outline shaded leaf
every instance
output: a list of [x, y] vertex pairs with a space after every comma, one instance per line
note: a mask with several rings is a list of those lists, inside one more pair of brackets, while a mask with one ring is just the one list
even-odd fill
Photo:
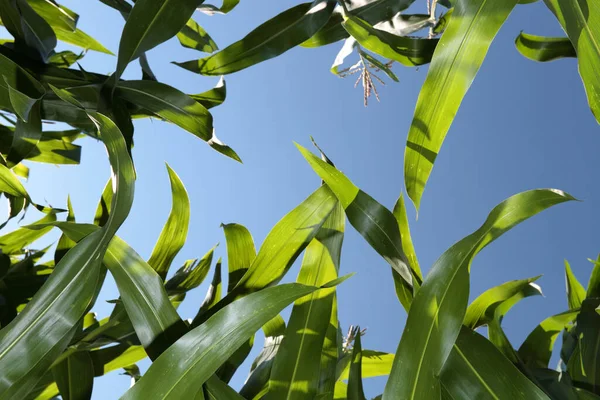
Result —
[[225, 101], [226, 95], [226, 84], [225, 80], [222, 75], [217, 84], [214, 88], [202, 93], [198, 94], [192, 94], [189, 96], [198, 102], [208, 109], [215, 107], [221, 104]]
[[53, 375], [60, 392], [61, 398], [65, 400], [69, 400], [90, 399], [92, 394], [94, 375], [94, 366], [91, 358], [88, 352], [76, 352], [52, 368]]
[[430, 62], [439, 39], [431, 39], [416, 37], [398, 36], [388, 32], [374, 28], [365, 21], [353, 16], [349, 16], [343, 21], [343, 26], [348, 32], [353, 37], [357, 40], [360, 45], [369, 50], [386, 58], [397, 61], [406, 66], [416, 66], [425, 64]]
[[352, 352], [352, 361], [350, 367], [348, 382], [347, 395], [348, 400], [366, 400], [363, 389], [362, 380], [362, 357], [361, 336], [361, 332], [359, 327], [356, 328], [357, 333], [355, 336]]
[[551, 61], [562, 58], [573, 57], [577, 57], [577, 54], [573, 46], [568, 38], [556, 37], [547, 37], [532, 35], [521, 32], [515, 40], [515, 45], [520, 54], [529, 59], [535, 61], [544, 62]]
[[177, 33], [177, 37], [180, 43], [183, 47], [189, 48], [204, 52], [211, 53], [219, 49], [218, 47], [210, 36], [197, 22], [192, 19], [189, 19], [184, 27]]

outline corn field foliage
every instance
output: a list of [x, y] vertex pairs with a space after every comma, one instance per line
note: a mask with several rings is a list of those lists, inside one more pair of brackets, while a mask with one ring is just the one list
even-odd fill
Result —
[[[0, 46], [0, 109], [0, 190], [10, 206], [7, 222], [28, 212], [39, 215], [38, 221], [0, 234], [0, 399], [90, 399], [95, 378], [116, 370], [131, 376], [132, 384], [121, 399], [320, 399], [364, 400], [363, 379], [387, 376], [383, 399], [600, 399], [600, 313], [600, 258], [596, 261], [586, 289], [565, 264], [568, 310], [542, 320], [521, 345], [509, 342], [501, 326], [504, 315], [523, 298], [542, 294], [534, 276], [492, 287], [468, 304], [471, 262], [482, 249], [520, 223], [549, 208], [575, 199], [559, 189], [540, 189], [514, 194], [481, 218], [481, 227], [446, 250], [423, 276], [412, 242], [403, 196], [389, 209], [353, 184], [320, 149], [297, 148], [323, 183], [280, 220], [260, 245], [246, 227], [236, 223], [223, 224], [228, 264], [224, 265], [214, 248], [178, 267], [171, 264], [188, 237], [190, 204], [185, 185], [168, 165], [173, 207], [147, 261], [116, 234], [132, 207], [136, 175], [131, 154], [136, 118], [158, 118], [181, 127], [233, 162], [241, 161], [234, 149], [215, 136], [210, 109], [225, 102], [225, 79], [208, 92], [188, 94], [156, 80], [145, 54], [175, 35], [182, 46], [199, 51], [199, 58], [177, 63], [184, 73], [223, 77], [281, 55], [295, 46], [340, 48], [330, 71], [363, 87], [365, 106], [383, 80], [398, 81], [391, 67], [408, 68], [429, 64], [406, 143], [404, 177], [407, 196], [417, 208], [438, 153], [464, 97], [480, 69], [495, 35], [514, 9], [532, 0], [429, 0], [427, 14], [410, 13], [414, 0], [320, 0], [299, 4], [264, 22], [238, 41], [220, 49], [198, 22], [233, 10], [240, 0], [223, 0], [221, 7], [195, 0], [99, 0], [125, 20], [114, 72], [107, 76], [81, 68], [77, 62], [89, 51], [113, 54], [78, 27], [78, 14], [52, 0], [0, 0], [0, 19], [8, 34]], [[339, 268], [345, 229], [355, 229], [388, 265], [398, 300], [409, 315], [395, 355], [366, 349], [360, 327], [343, 328], [338, 321], [336, 287], [352, 276]], [[596, 0], [543, 0], [565, 32], [565, 37], [544, 37], [523, 31], [514, 41], [521, 55], [540, 62], [575, 56], [591, 112], [600, 121], [600, 3]], [[28, 163], [79, 164], [81, 148], [76, 141], [86, 135], [105, 144], [111, 169], [93, 221], [77, 221], [70, 202], [56, 209], [27, 194]], [[109, 315], [100, 317], [92, 310], [108, 273], [114, 278], [120, 294]], [[265, 338], [262, 350], [252, 364], [244, 385], [236, 391], [228, 383], [253, 348], [255, 333], [262, 329]], [[177, 309], [188, 293], [209, 277], [212, 283], [196, 315], [180, 316]], [[40, 249], [35, 242], [53, 229], [62, 231], [57, 245]], [[297, 258], [301, 257], [301, 269], [295, 283], [279, 284]], [[120, 77], [129, 63], [139, 63], [140, 80], [125, 80]], [[142, 376], [136, 362], [149, 357], [151, 365]], [[48, 122], [58, 122], [70, 129], [52, 131]], [[292, 305], [291, 317], [285, 322], [279, 312]], [[57, 50], [65, 43], [82, 51]], [[560, 358], [559, 367], [549, 366], [552, 356]], [[487, 337], [476, 331], [486, 325]], [[233, 147], [237, 138], [226, 138]]]

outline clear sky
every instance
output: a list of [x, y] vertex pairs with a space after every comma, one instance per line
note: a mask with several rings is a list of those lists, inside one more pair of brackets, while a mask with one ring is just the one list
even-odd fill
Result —
[[[512, 44], [520, 31], [542, 35], [563, 35], [559, 25], [542, 3], [518, 6], [498, 35], [449, 132], [426, 189], [417, 222], [412, 206], [409, 210], [412, 234], [421, 267], [427, 270], [445, 249], [477, 228], [496, 204], [519, 191], [542, 187], [562, 188], [583, 201], [555, 207], [514, 229], [482, 252], [473, 262], [471, 297], [505, 281], [539, 275], [545, 297], [530, 298], [515, 307], [504, 320], [505, 330], [516, 348], [541, 319], [567, 309], [563, 260], [567, 258], [585, 286], [593, 265], [586, 258], [595, 258], [600, 250], [597, 232], [600, 219], [600, 191], [596, 179], [599, 169], [600, 130], [589, 109], [574, 59], [539, 64], [522, 58]], [[205, 143], [173, 125], [154, 120], [136, 121], [134, 160], [137, 170], [136, 195], [132, 213], [118, 234], [147, 259], [170, 210], [170, 193], [165, 161], [179, 174], [189, 193], [192, 207], [191, 225], [187, 243], [176, 260], [173, 271], [187, 259], [199, 257], [220, 241], [217, 256], [227, 257], [221, 222], [238, 222], [251, 229], [257, 248], [273, 225], [321, 183], [293, 145], [293, 140], [309, 147], [311, 134], [336, 164], [355, 184], [391, 209], [403, 187], [403, 149], [416, 100], [428, 68], [410, 69], [397, 65], [393, 68], [401, 82], [379, 87], [381, 104], [372, 99], [368, 108], [363, 107], [361, 88], [353, 89], [354, 78], [339, 79], [328, 71], [342, 43], [315, 49], [296, 48], [275, 59], [226, 77], [228, 95], [225, 103], [213, 111], [217, 136], [235, 149], [245, 162], [242, 166], [210, 149]], [[338, 288], [340, 320], [345, 332], [350, 323], [368, 328], [362, 347], [395, 353], [407, 315], [396, 300], [389, 265], [348, 225], [342, 256], [342, 273], [358, 273]], [[67, 194], [71, 195], [78, 221], [90, 222], [109, 172], [106, 154], [101, 144], [84, 138], [81, 165], [57, 167], [30, 163], [32, 170], [27, 187], [34, 199], [44, 199], [56, 206], [64, 206]], [[254, 27], [297, 3], [291, 0], [243, 0], [229, 15], [208, 17], [197, 12], [196, 19], [222, 48], [244, 36]], [[158, 79], [191, 94], [201, 92], [215, 85], [218, 79], [198, 76], [168, 63], [203, 57], [202, 53], [180, 47], [175, 38], [148, 53], [149, 61]], [[117, 12], [96, 1], [62, 0], [64, 4], [80, 14], [80, 27], [116, 53], [123, 22]], [[94, 399], [117, 399], [129, 386], [129, 379], [115, 372], [95, 381]], [[117, 57], [90, 53], [81, 62], [86, 71], [113, 73]], [[179, 310], [183, 318], [193, 317], [204, 297], [209, 279], [189, 295]], [[103, 318], [113, 306], [103, 301], [118, 297], [115, 285], [109, 279], [94, 310]], [[231, 382], [238, 389], [246, 378], [249, 364], [263, 344], [259, 332], [252, 355]], [[368, 397], [381, 394], [385, 379], [371, 379], [364, 385]], [[139, 63], [133, 62], [123, 78], [140, 79]], [[424, 12], [425, 0], [418, 0], [412, 11]], [[294, 280], [299, 269], [296, 264], [285, 279]]]

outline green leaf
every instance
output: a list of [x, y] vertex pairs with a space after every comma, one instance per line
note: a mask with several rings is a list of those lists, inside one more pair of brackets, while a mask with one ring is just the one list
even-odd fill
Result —
[[600, 297], [600, 254], [599, 254], [596, 261], [591, 260], [594, 264], [594, 265], [588, 284], [586, 297], [591, 298], [596, 297]]
[[177, 37], [180, 43], [183, 47], [194, 49], [203, 52], [212, 53], [218, 49], [217, 45], [206, 31], [192, 19], [189, 19], [184, 27], [177, 33]]
[[25, 189], [22, 184], [13, 172], [8, 168], [4, 165], [0, 164], [0, 192], [8, 194], [12, 196], [21, 197], [29, 199], [29, 195]]
[[21, 24], [23, 32], [23, 38], [28, 47], [36, 52], [38, 57], [45, 63], [53, 52], [57, 44], [57, 38], [53, 30], [46, 20], [36, 13], [26, 0], [16, 0], [16, 4], [19, 10], [21, 17]]
[[189, 96], [208, 109], [215, 107], [221, 104], [225, 101], [226, 97], [226, 85], [225, 80], [222, 75], [217, 84], [214, 88], [202, 93], [198, 94], [192, 94]]
[[585, 288], [581, 285], [573, 273], [569, 264], [567, 260], [565, 260], [565, 274], [567, 294], [568, 304], [569, 309], [573, 309], [580, 308], [582, 303], [586, 297], [586, 292]]
[[418, 210], [425, 186], [445, 137], [465, 95], [472, 83], [485, 57], [494, 37], [516, 4], [517, 0], [496, 1], [478, 0], [457, 0], [453, 3], [454, 9], [451, 19], [436, 48], [426, 79], [419, 95], [413, 120], [409, 131], [405, 153], [404, 175], [407, 192]]
[[195, 395], [206, 381], [215, 373], [219, 366], [231, 356], [253, 333], [293, 301], [314, 291], [319, 288], [296, 284], [286, 284], [269, 288], [253, 293], [230, 304], [215, 314], [204, 323], [181, 338], [156, 360], [136, 385], [134, 385], [121, 399], [136, 399], [149, 396], [154, 399], [187, 398]]
[[65, 30], [60, 28], [54, 27], [57, 39], [68, 44], [79, 47], [86, 50], [91, 50], [106, 54], [115, 55], [95, 39], [79, 29], [77, 29], [74, 31]]
[[356, 332], [352, 353], [352, 360], [349, 373], [347, 395], [348, 400], [366, 400], [363, 389], [362, 380], [362, 358], [361, 335], [360, 327], [356, 327]]
[[[30, 244], [34, 242], [42, 237], [51, 230], [51, 226], [46, 228], [38, 230], [31, 230], [25, 227], [20, 228], [1, 236], [0, 237], [0, 248], [3, 254], [11, 255], [12, 254], [22, 254], [24, 250], [28, 248]], [[41, 219], [35, 222], [34, 224], [45, 224], [56, 220], [56, 213], [49, 213]]]
[[88, 352], [76, 352], [68, 357], [57, 365], [51, 369], [62, 399], [67, 400], [90, 399], [92, 394], [94, 375], [94, 366], [91, 358]]
[[205, 399], [210, 400], [242, 400], [245, 399], [236, 392], [236, 391], [221, 380], [217, 376], [213, 375], [205, 382], [204, 388], [204, 393]]
[[125, 81], [120, 83], [116, 90], [118, 95], [125, 100], [145, 109], [175, 124], [205, 141], [217, 151], [239, 161], [239, 158], [232, 149], [220, 142], [214, 135], [212, 116], [204, 106], [189, 96], [170, 86], [159, 82], [144, 80], [137, 81]]
[[[294, 304], [283, 340], [275, 357], [272, 368], [267, 399], [293, 399], [314, 398], [319, 390], [321, 355], [331, 316], [335, 289], [325, 289], [297, 300]], [[320, 286], [338, 277], [339, 264], [345, 224], [344, 210], [338, 203], [315, 238], [307, 246], [297, 282], [305, 285]]]
[[313, 169], [333, 191], [343, 207], [350, 222], [353, 226], [365, 239], [391, 266], [398, 297], [403, 306], [408, 310], [413, 296], [413, 282], [421, 283], [414, 278], [415, 273], [411, 269], [407, 258], [403, 251], [399, 228], [395, 217], [390, 211], [357, 187], [346, 177], [334, 167], [323, 161], [298, 144], [298, 148]]
[[148, 263], [157, 273], [164, 280], [174, 259], [185, 243], [187, 237], [190, 215], [190, 204], [188, 195], [185, 187], [176, 173], [166, 164], [171, 186], [172, 202], [172, 207], [168, 218], [150, 257]]
[[[0, 330], [0, 369], [4, 372], [3, 379], [0, 383], [0, 398], [21, 398], [25, 396], [67, 346], [81, 320], [96, 297], [97, 287], [103, 277], [101, 265], [101, 260], [110, 241], [129, 213], [133, 198], [134, 170], [121, 133], [109, 119], [98, 113], [90, 113], [90, 117], [97, 126], [109, 155], [115, 192], [111, 215], [105, 227], [89, 235], [65, 255], [43, 286], [19, 315], [7, 326]], [[26, 352], [29, 357], [22, 357]]]
[[562, 58], [568, 58], [577, 57], [577, 54], [569, 39], [565, 37], [547, 37], [532, 35], [521, 32], [515, 40], [515, 45], [520, 54], [529, 59], [535, 61], [544, 62], [551, 61]]
[[219, 301], [221, 300], [222, 294], [221, 268], [222, 261], [220, 257], [216, 262], [213, 278], [210, 285], [205, 298], [200, 308], [199, 313], [202, 313], [211, 308]]
[[[362, 1], [352, 2], [352, 4], [348, 5], [350, 14], [366, 21], [370, 24], [374, 25], [382, 21], [388, 20], [409, 7], [415, 0], [384, 0], [366, 1]], [[335, 9], [327, 23], [311, 37], [300, 45], [306, 47], [317, 47], [333, 43], [349, 37], [349, 35], [342, 26], [343, 18], [341, 7]]]
[[403, 194], [401, 193], [394, 207], [393, 212], [394, 217], [395, 217], [399, 227], [402, 247], [411, 267], [412, 271], [416, 275], [422, 280], [422, 275], [412, 240]]
[[316, 0], [312, 3], [303, 3], [281, 13], [258, 27], [241, 40], [215, 54], [205, 58], [175, 64], [190, 71], [204, 75], [222, 75], [236, 72], [259, 63], [278, 56], [308, 39], [326, 23], [332, 13], [335, 3], [327, 0]]
[[[44, 87], [24, 69], [3, 54], [0, 54], [0, 70], [3, 79], [0, 79], [0, 107], [17, 112], [22, 119], [26, 120], [28, 112], [33, 104], [44, 95], [45, 91]], [[19, 103], [17, 110], [13, 106], [13, 102]]]
[[334, 195], [328, 187], [322, 186], [289, 213], [274, 226], [267, 236], [260, 249], [246, 273], [227, 297], [239, 296], [257, 291], [277, 283], [281, 280], [299, 255], [318, 233], [323, 225], [338, 203]]
[[256, 252], [253, 239], [247, 228], [239, 224], [231, 223], [221, 225], [224, 231], [227, 245], [228, 273], [228, 294], [238, 284], [240, 280], [245, 274], [256, 257]]
[[[389, 375], [391, 370], [394, 358], [394, 354], [369, 350], [362, 350], [362, 359], [361, 363], [362, 377], [366, 378]], [[345, 356], [340, 362], [343, 367], [338, 378], [340, 380], [345, 380], [349, 378], [351, 356]]]
[[216, 13], [221, 14], [225, 14], [229, 12], [238, 5], [240, 0], [223, 0], [222, 5], [220, 8], [207, 4], [202, 4], [198, 6], [197, 10], [212, 16]]
[[571, 357], [568, 361], [567, 368], [576, 386], [586, 389], [596, 394], [600, 393], [600, 371], [598, 368], [598, 361], [600, 349], [600, 316], [597, 309], [600, 302], [597, 298], [583, 300], [581, 310], [577, 316], [573, 334], [577, 339], [577, 346]]
[[240, 394], [246, 399], [258, 399], [262, 397], [267, 393], [269, 386], [269, 381], [274, 359], [278, 351], [284, 336], [286, 328], [285, 322], [281, 316], [277, 315], [276, 317], [269, 321], [262, 327], [265, 338], [262, 350], [252, 363], [249, 376], [240, 391]]
[[165, 283], [165, 287], [169, 295], [186, 293], [186, 292], [199, 286], [203, 282], [209, 271], [211, 266], [214, 252], [216, 246], [213, 246], [203, 257], [200, 261], [196, 263], [196, 260], [188, 260], [174, 275], [174, 276]]
[[[454, 348], [447, 360], [441, 373], [441, 381], [444, 388], [453, 399], [508, 399], [512, 398], [533, 399], [549, 399], [547, 395], [524, 375], [486, 339], [479, 334], [463, 326]], [[480, 356], [485, 353], [485, 357]]]
[[[76, 242], [63, 233], [59, 239], [55, 250], [54, 257], [55, 264], [58, 264], [65, 254], [76, 245]], [[66, 218], [67, 222], [75, 222], [76, 220], [70, 197], [68, 197], [67, 202], [68, 214]]]
[[600, 8], [595, 0], [544, 0], [545, 4], [554, 14], [567, 34], [577, 54], [579, 72], [582, 78], [590, 107], [596, 119], [600, 124], [600, 78], [597, 73], [597, 67], [600, 63]]
[[56, 3], [51, 0], [27, 0], [32, 9], [54, 28], [60, 28], [66, 30], [75, 31], [79, 16], [69, 9]]
[[423, 284], [412, 303], [390, 376], [384, 394], [384, 398], [391, 399], [436, 398], [440, 396], [439, 375], [457, 337], [466, 313], [469, 294], [469, 277], [472, 260], [482, 249], [506, 232], [523, 221], [552, 206], [575, 199], [569, 195], [556, 189], [540, 189], [520, 193], [509, 198], [495, 207], [481, 227], [449, 248], [432, 266]]
[[431, 39], [415, 37], [399, 36], [393, 34], [382, 30], [376, 29], [367, 22], [356, 17], [351, 16], [347, 16], [342, 24], [349, 34], [357, 40], [360, 45], [369, 50], [386, 58], [397, 61], [403, 65], [411, 67], [425, 64], [430, 62], [439, 39]]
[[521, 280], [515, 280], [507, 282], [487, 290], [476, 298], [467, 309], [463, 324], [467, 327], [473, 330], [481, 326], [486, 325], [493, 320], [495, 315], [502, 316], [520, 300], [527, 297], [537, 295], [542, 295], [541, 287], [534, 283], [540, 276], [535, 277]]
[[337, 297], [334, 293], [329, 325], [326, 332], [323, 344], [321, 356], [320, 377], [318, 396], [322, 396], [326, 399], [330, 399], [332, 394], [335, 390], [337, 362], [341, 355], [340, 349], [342, 344], [342, 340], [341, 335], [338, 335], [339, 324], [337, 306]]
[[48, 63], [60, 68], [68, 68], [75, 63], [84, 57], [85, 53], [83, 52], [77, 54], [71, 51], [65, 51], [59, 52], [51, 55], [48, 60]]
[[118, 82], [127, 65], [141, 55], [176, 35], [185, 25], [192, 15], [198, 5], [198, 1], [178, 0], [138, 0], [129, 14], [123, 30], [119, 46], [117, 66], [113, 81]]
[[29, 112], [27, 121], [23, 121], [22, 119], [18, 119], [15, 128], [10, 150], [7, 156], [7, 166], [12, 167], [19, 163], [23, 160], [27, 158], [30, 153], [36, 148], [42, 136], [42, 123], [40, 113], [40, 106], [39, 102], [35, 102]]
[[538, 325], [527, 337], [518, 350], [518, 355], [525, 365], [534, 368], [547, 368], [552, 354], [552, 350], [558, 334], [575, 320], [579, 312], [578, 308], [577, 310], [570, 310], [547, 318]]

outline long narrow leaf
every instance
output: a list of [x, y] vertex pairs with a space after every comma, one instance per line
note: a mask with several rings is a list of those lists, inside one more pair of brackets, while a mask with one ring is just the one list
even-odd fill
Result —
[[520, 193], [509, 198], [494, 208], [480, 228], [451, 247], [434, 263], [412, 304], [390, 376], [384, 394], [384, 399], [395, 399], [436, 398], [440, 396], [440, 389], [438, 377], [457, 337], [466, 313], [469, 294], [469, 283], [470, 267], [473, 259], [484, 247], [521, 222], [554, 205], [574, 199], [562, 191], [551, 189], [540, 189]]
[[472, 83], [485, 57], [494, 37], [516, 4], [517, 0], [494, 1], [482, 0], [456, 0], [453, 4], [454, 10], [450, 21], [437, 46], [424, 84], [419, 95], [414, 116], [408, 136], [406, 148], [404, 169], [406, 190], [418, 210], [423, 191], [443, 142], [464, 97]]
[[547, 37], [532, 35], [522, 32], [521, 32], [515, 40], [515, 45], [520, 54], [529, 59], [535, 61], [544, 62], [551, 61], [562, 58], [568, 58], [577, 57], [577, 54], [569, 39], [565, 37]]

